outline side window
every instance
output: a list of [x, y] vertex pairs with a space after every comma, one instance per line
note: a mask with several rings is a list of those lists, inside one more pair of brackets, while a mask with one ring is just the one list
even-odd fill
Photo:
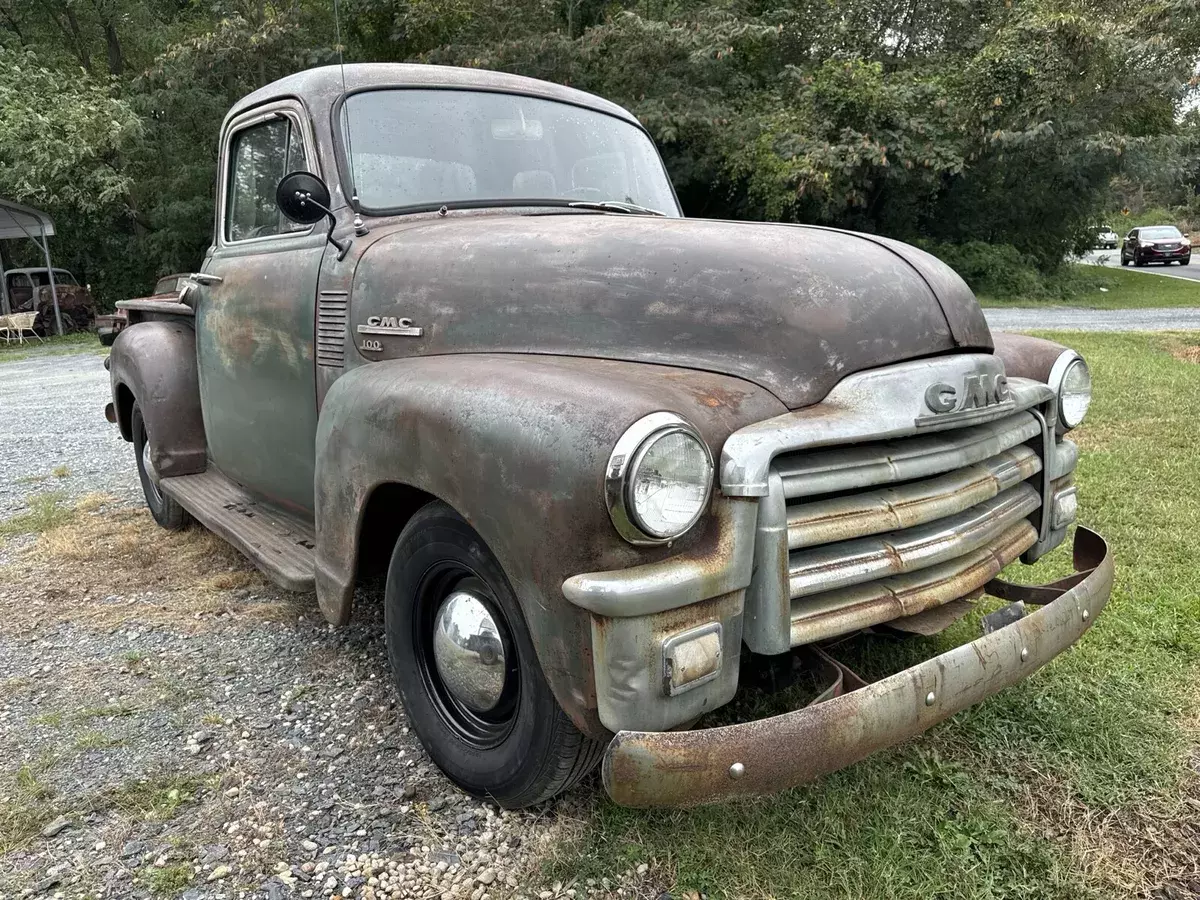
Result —
[[275, 202], [275, 191], [280, 180], [291, 171], [307, 170], [302, 135], [289, 117], [281, 117], [254, 125], [237, 132], [232, 138], [225, 227], [227, 240], [236, 241], [279, 234], [295, 230], [303, 230], [308, 226], [296, 225], [283, 217]]
[[33, 296], [33, 284], [29, 276], [24, 273], [16, 273], [9, 276], [8, 289], [10, 302], [14, 311], [20, 311], [31, 307]]

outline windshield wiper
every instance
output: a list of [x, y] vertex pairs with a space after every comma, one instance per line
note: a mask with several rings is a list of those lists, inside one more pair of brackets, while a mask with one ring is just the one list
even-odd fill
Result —
[[604, 200], [606, 201], [571, 201], [567, 205], [573, 208], [592, 209], [620, 212], [632, 214], [644, 214], [658, 216], [666, 216], [663, 212], [650, 208], [631, 203], [620, 201]]

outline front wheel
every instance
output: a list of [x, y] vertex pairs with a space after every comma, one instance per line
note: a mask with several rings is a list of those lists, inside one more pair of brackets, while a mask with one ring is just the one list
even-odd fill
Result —
[[185, 529], [190, 523], [190, 517], [186, 510], [175, 500], [161, 491], [151, 457], [149, 438], [139, 405], [135, 403], [131, 412], [131, 427], [137, 467], [146, 503], [157, 523], [166, 529], [176, 531]]
[[510, 808], [530, 806], [561, 793], [583, 778], [598, 763], [604, 745], [583, 735], [560, 708], [544, 678], [518, 602], [500, 566], [479, 535], [445, 503], [433, 502], [420, 509], [402, 530], [389, 564], [385, 595], [385, 627], [390, 664], [409, 721], [435, 763], [466, 792]]
[[1122, 253], [1120, 262], [1123, 267], [1129, 265], [1129, 261], [1127, 257]]

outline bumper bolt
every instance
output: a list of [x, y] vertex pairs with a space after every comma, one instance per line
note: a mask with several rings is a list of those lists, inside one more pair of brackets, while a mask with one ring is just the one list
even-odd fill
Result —
[[936, 700], [936, 696], [934, 692], [930, 691], [925, 698], [925, 706], [932, 706]]
[[745, 766], [740, 762], [734, 762], [729, 769], [729, 775], [732, 780], [737, 780], [743, 777], [745, 773]]
[[1086, 622], [1089, 618], [1090, 614], [1088, 610], [1084, 609], [1082, 612], [1082, 619]]
[[1028, 661], [1029, 652], [1027, 647], [1023, 647], [1020, 654], [1020, 658], [1022, 662]]

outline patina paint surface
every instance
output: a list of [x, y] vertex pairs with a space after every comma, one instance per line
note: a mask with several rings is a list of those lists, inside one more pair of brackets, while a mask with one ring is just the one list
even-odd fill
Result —
[[203, 472], [206, 466], [206, 437], [201, 412], [197, 374], [195, 334], [189, 321], [143, 321], [117, 335], [108, 361], [116, 416], [125, 440], [134, 440], [129, 426], [133, 402], [140, 404], [151, 449], [151, 458], [156, 471], [165, 476], [185, 475]]
[[[792, 409], [817, 402], [845, 375], [905, 359], [948, 352], [964, 346], [951, 331], [943, 306], [953, 309], [962, 339], [977, 349], [991, 349], [990, 337], [970, 291], [945, 267], [914, 256], [921, 268], [880, 241], [825, 229], [604, 214], [479, 215], [452, 211], [446, 216], [412, 217], [392, 234], [374, 234], [355, 272], [349, 312], [353, 336], [374, 317], [406, 318], [423, 330], [420, 337], [382, 336], [379, 351], [358, 350], [360, 359], [373, 360], [451, 353], [496, 352], [587, 356], [664, 364], [720, 372], [761, 385]], [[944, 268], [935, 293], [924, 269]]]
[[347, 621], [353, 589], [361, 514], [372, 491], [381, 483], [396, 482], [413, 486], [447, 502], [471, 523], [500, 561], [520, 601], [545, 675], [560, 704], [580, 727], [597, 736], [606, 733], [596, 720], [589, 613], [564, 599], [561, 583], [575, 573], [621, 569], [670, 557], [713, 558], [725, 539], [720, 530], [727, 516], [706, 516], [701, 525], [670, 546], [636, 548], [616, 535], [605, 506], [603, 476], [614, 443], [629, 425], [653, 411], [672, 411], [691, 421], [716, 453], [729, 433], [745, 424], [782, 413], [784, 407], [764, 389], [726, 376], [667, 367], [588, 359], [477, 354], [396, 360], [357, 368], [336, 381], [325, 399], [317, 439], [317, 589], [322, 611], [333, 622]]
[[211, 459], [225, 475], [284, 507], [311, 512], [313, 503], [314, 441], [317, 421], [315, 380], [314, 311], [318, 274], [326, 246], [323, 233], [297, 236], [290, 235], [215, 249], [204, 269], [224, 281], [200, 287], [196, 318], [200, 393]]

